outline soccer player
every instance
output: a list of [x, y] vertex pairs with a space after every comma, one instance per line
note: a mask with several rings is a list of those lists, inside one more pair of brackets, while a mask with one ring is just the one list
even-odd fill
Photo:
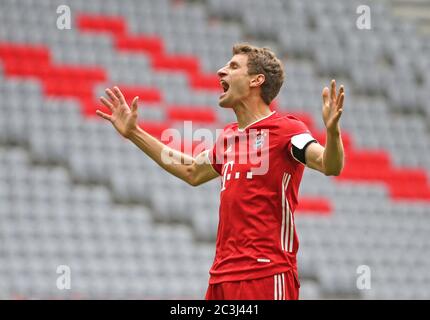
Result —
[[[137, 123], [138, 96], [134, 98], [130, 108], [119, 88], [105, 89], [109, 99], [101, 97], [101, 102], [112, 111], [110, 115], [97, 110], [98, 115], [111, 122], [120, 134], [131, 141], [165, 170], [193, 186], [197, 186], [217, 177], [222, 177], [220, 196], [219, 223], [216, 244], [216, 255], [211, 269], [206, 299], [242, 299], [275, 300], [298, 299], [300, 286], [297, 270], [296, 257], [299, 245], [294, 220], [294, 212], [298, 202], [298, 191], [305, 166], [316, 170], [328, 176], [339, 175], [343, 167], [344, 154], [339, 122], [343, 110], [344, 90], [342, 85], [337, 93], [335, 80], [331, 81], [330, 89], [325, 87], [322, 92], [322, 116], [326, 129], [326, 142], [324, 147], [314, 139], [304, 123], [291, 115], [282, 116], [268, 106], [277, 95], [285, 79], [282, 63], [270, 49], [257, 47], [246, 44], [238, 44], [233, 47], [233, 55], [230, 61], [217, 72], [224, 92], [220, 95], [219, 104], [222, 108], [231, 108], [236, 114], [237, 122], [227, 125], [212, 149], [193, 157], [168, 147], [139, 127]], [[162, 152], [168, 150], [176, 162], [163, 161]], [[260, 155], [259, 162], [249, 161], [254, 155]]]

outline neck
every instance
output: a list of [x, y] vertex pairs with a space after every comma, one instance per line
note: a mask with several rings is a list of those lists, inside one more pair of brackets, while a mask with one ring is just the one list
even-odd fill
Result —
[[243, 129], [255, 122], [265, 117], [269, 116], [272, 112], [267, 104], [262, 101], [258, 101], [250, 102], [243, 101], [233, 109], [236, 115], [237, 120], [239, 129]]

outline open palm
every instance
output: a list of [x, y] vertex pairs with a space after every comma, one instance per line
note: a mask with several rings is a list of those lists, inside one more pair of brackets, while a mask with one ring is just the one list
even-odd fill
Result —
[[344, 93], [344, 88], [345, 87], [341, 86], [337, 95], [336, 92], [336, 81], [332, 79], [330, 91], [327, 87], [324, 88], [322, 93], [323, 101], [322, 111], [324, 124], [329, 132], [336, 133], [340, 131], [339, 120], [341, 116], [343, 111]]
[[134, 129], [137, 128], [138, 108], [138, 97], [136, 96], [133, 100], [130, 108], [127, 103], [122, 93], [118, 87], [114, 87], [113, 89], [106, 89], [105, 91], [109, 98], [109, 100], [103, 97], [100, 97], [100, 101], [107, 107], [111, 110], [112, 114], [109, 115], [99, 110], [96, 111], [96, 114], [105, 119], [111, 122], [117, 131], [123, 136], [127, 138]]

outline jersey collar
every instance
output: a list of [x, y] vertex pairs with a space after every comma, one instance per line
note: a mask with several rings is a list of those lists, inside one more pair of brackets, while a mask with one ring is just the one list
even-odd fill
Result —
[[240, 132], [244, 132], [246, 129], [259, 122], [270, 117], [271, 116], [275, 113], [276, 113], [276, 111], [272, 111], [270, 114], [255, 121], [251, 123], [243, 128], [239, 128], [238, 126], [238, 131]]

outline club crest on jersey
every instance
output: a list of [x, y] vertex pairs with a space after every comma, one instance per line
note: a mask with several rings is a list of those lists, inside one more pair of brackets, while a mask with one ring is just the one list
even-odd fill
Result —
[[257, 135], [255, 139], [254, 148], [257, 149], [261, 149], [264, 144], [265, 138], [266, 133], [265, 135], [265, 133], [261, 133]]

